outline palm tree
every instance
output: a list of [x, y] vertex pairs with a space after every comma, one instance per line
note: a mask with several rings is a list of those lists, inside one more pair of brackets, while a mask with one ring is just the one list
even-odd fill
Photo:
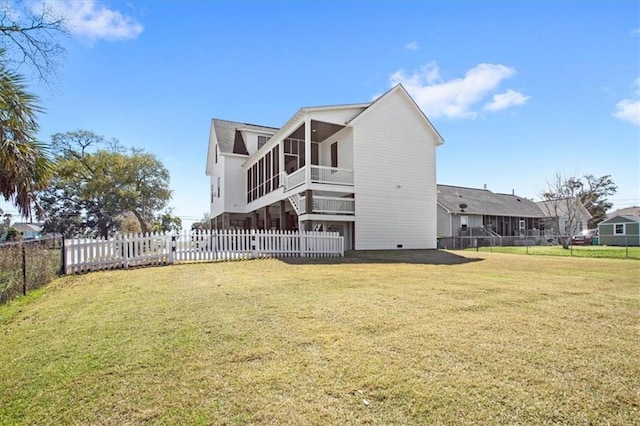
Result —
[[0, 49], [0, 193], [6, 201], [10, 201], [17, 207], [20, 214], [30, 218], [32, 206], [35, 201], [34, 191], [45, 188], [53, 169], [53, 164], [48, 155], [46, 146], [37, 140], [38, 125], [36, 119], [36, 113], [41, 112], [41, 108], [37, 104], [37, 97], [27, 92], [22, 77], [6, 68], [1, 59], [4, 52]]

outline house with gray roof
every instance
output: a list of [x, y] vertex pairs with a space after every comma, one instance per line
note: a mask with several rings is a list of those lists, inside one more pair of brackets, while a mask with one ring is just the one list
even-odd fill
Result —
[[606, 215], [607, 219], [614, 218], [612, 217], [619, 216], [625, 216], [640, 217], [640, 207], [638, 206], [633, 206], [631, 207], [621, 208], [611, 212]]
[[558, 198], [560, 199], [547, 200], [536, 202], [546, 217], [545, 226], [546, 230], [556, 235], [569, 236], [577, 235], [582, 231], [587, 229], [589, 221], [593, 218], [589, 212], [579, 200], [575, 198]]
[[535, 202], [526, 198], [513, 194], [495, 193], [487, 189], [480, 189], [446, 185], [437, 185], [437, 207], [438, 233], [439, 237], [479, 236], [510, 237], [539, 236], [543, 227], [544, 214]]
[[42, 231], [43, 223], [33, 223], [17, 222], [10, 226], [19, 231], [23, 238], [24, 239], [33, 239], [40, 238]]
[[217, 229], [260, 229], [333, 231], [344, 235], [345, 249], [391, 249], [436, 248], [436, 192], [435, 149], [444, 142], [442, 138], [402, 85], [397, 85], [371, 103], [302, 107], [280, 128], [216, 119], [211, 122], [206, 171], [210, 179], [212, 226]]

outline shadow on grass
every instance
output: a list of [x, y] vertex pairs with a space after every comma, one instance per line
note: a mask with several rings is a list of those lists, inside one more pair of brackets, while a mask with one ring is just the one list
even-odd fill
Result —
[[370, 264], [391, 263], [420, 264], [441, 265], [456, 265], [480, 261], [484, 259], [461, 256], [450, 252], [439, 250], [379, 250], [374, 251], [350, 251], [346, 252], [344, 257], [331, 257], [309, 258], [302, 257], [280, 258], [279, 260], [285, 263], [293, 265], [324, 264], [357, 264], [372, 263]]

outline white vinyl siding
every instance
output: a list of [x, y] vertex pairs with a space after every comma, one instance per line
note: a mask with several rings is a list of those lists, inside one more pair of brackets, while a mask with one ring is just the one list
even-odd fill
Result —
[[403, 249], [436, 248], [436, 237], [437, 223], [436, 212], [437, 192], [436, 185], [435, 152], [437, 137], [407, 97], [397, 91], [388, 94], [362, 115], [354, 126], [353, 135], [354, 145], [355, 234], [356, 249]]
[[330, 166], [331, 162], [331, 145], [336, 142], [338, 143], [338, 167], [345, 169], [353, 169], [353, 130], [350, 128], [345, 128], [334, 135], [319, 145], [320, 164], [324, 166]]
[[215, 188], [214, 199], [211, 205], [211, 216], [216, 217], [224, 212], [244, 212], [246, 204], [246, 200], [245, 173], [242, 166], [245, 159], [240, 157], [229, 156], [221, 154], [218, 159], [218, 163], [211, 177], [211, 185]]
[[225, 159], [225, 174], [222, 183], [222, 191], [221, 196], [224, 201], [225, 208], [224, 212], [237, 213], [246, 211], [246, 171], [242, 168], [242, 164], [247, 160], [241, 157], [226, 156]]

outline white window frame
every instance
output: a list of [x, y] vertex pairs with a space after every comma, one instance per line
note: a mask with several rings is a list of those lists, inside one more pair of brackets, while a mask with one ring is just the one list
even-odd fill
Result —
[[469, 217], [465, 215], [461, 216], [460, 217], [460, 225], [461, 229], [467, 229], [469, 226]]
[[[626, 235], [626, 224], [624, 223], [617, 223], [613, 224], [613, 235], [619, 236], [620, 235]], [[619, 225], [622, 226], [622, 233], [618, 233], [617, 230]]]

